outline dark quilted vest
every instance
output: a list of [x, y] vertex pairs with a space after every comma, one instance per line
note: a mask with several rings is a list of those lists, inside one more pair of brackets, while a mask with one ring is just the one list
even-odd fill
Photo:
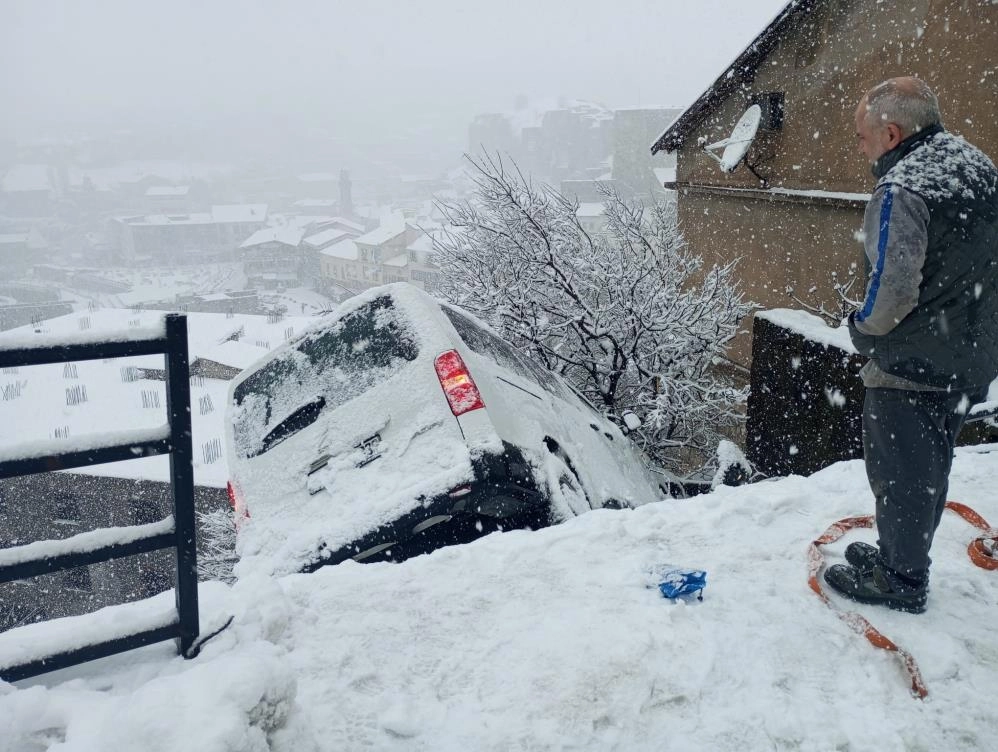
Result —
[[880, 159], [873, 169], [881, 184], [896, 184], [920, 196], [929, 209], [928, 243], [917, 307], [888, 334], [875, 339], [880, 367], [886, 372], [928, 385], [961, 389], [983, 386], [998, 377], [998, 170], [985, 154], [962, 139], [936, 126], [908, 139]]

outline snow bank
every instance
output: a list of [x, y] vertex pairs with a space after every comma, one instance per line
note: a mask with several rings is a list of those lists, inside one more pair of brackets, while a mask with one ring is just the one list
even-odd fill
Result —
[[[174, 752], [185, 748], [202, 752], [262, 752], [275, 747], [308, 751], [320, 748], [295, 718], [297, 682], [292, 667], [286, 663], [286, 650], [277, 644], [287, 626], [287, 604], [275, 582], [246, 583], [232, 590], [216, 582], [201, 585], [203, 633], [219, 628], [230, 613], [236, 617], [232, 626], [207, 643], [200, 657], [190, 662], [178, 656], [172, 642], [165, 642], [19, 683], [19, 689], [0, 682], [0, 752], [33, 752], [51, 749], [63, 752]], [[172, 611], [173, 593], [169, 592], [129, 607], [148, 618], [151, 613]], [[72, 629], [65, 619], [50, 623], [51, 631]], [[36, 625], [19, 631], [37, 632], [46, 625]]]
[[[184, 662], [164, 644], [14, 686], [0, 684], [0, 750], [33, 750], [61, 741], [61, 750], [199, 749], [350, 750], [635, 750], [876, 749], [888, 752], [915, 749], [975, 750], [989, 747], [998, 724], [998, 654], [994, 632], [998, 574], [973, 567], [965, 552], [976, 530], [947, 512], [933, 545], [933, 585], [925, 615], [856, 606], [875, 626], [915, 655], [930, 693], [925, 702], [912, 698], [898, 659], [861, 639], [807, 588], [807, 545], [837, 518], [873, 511], [861, 462], [839, 463], [809, 478], [794, 477], [737, 488], [725, 487], [691, 500], [652, 503], [631, 511], [596, 511], [547, 530], [496, 535], [399, 564], [345, 565], [278, 579], [202, 587], [202, 630], [208, 632], [232, 612], [233, 626], [207, 644], [201, 658]], [[950, 496], [998, 522], [998, 451], [978, 446], [957, 452]], [[692, 567], [709, 572], [703, 603], [665, 600], [654, 585], [663, 567]], [[840, 562], [845, 544], [875, 535], [865, 530], [849, 534], [827, 552], [828, 563]]]

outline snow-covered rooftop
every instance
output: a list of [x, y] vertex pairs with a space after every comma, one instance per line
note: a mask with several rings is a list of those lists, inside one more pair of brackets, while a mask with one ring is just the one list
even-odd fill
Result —
[[239, 205], [216, 205], [211, 208], [212, 219], [216, 222], [230, 223], [243, 222], [263, 222], [267, 216], [267, 204], [241, 204]]
[[20, 164], [12, 167], [4, 173], [0, 185], [0, 190], [11, 193], [22, 192], [48, 191], [52, 189], [47, 166], [42, 164]]
[[241, 244], [239, 248], [246, 248], [268, 243], [275, 242], [296, 247], [300, 244], [305, 232], [304, 230], [291, 226], [282, 226], [278, 227], [269, 227], [263, 228], [257, 231]]
[[114, 189], [126, 184], [133, 184], [149, 178], [155, 178], [166, 184], [185, 184], [193, 180], [213, 180], [230, 173], [232, 169], [230, 165], [205, 163], [179, 162], [164, 160], [148, 160], [144, 161], [130, 161], [107, 167], [82, 169], [77, 167], [69, 167], [69, 184], [74, 187], [81, 187], [86, 184], [90, 184], [97, 190], [105, 191]]
[[376, 246], [381, 245], [394, 239], [406, 232], [406, 227], [404, 223], [398, 224], [394, 224], [383, 225], [355, 239], [360, 244]]
[[434, 239], [432, 235], [424, 232], [407, 246], [407, 250], [425, 253], [432, 253], [434, 250]]
[[356, 243], [351, 239], [345, 239], [323, 249], [319, 252], [323, 255], [340, 259], [354, 261], [358, 260], [359, 255]]
[[333, 208], [338, 202], [334, 199], [303, 199], [294, 202], [294, 205], [305, 208]]
[[305, 243], [311, 246], [319, 248], [330, 244], [349, 235], [345, 230], [335, 227], [323, 231], [305, 238]]
[[311, 173], [301, 174], [297, 176], [297, 179], [302, 182], [310, 183], [321, 182], [335, 182], [339, 181], [339, 176], [333, 173], [323, 172], [317, 172], [315, 173]]
[[147, 189], [145, 195], [148, 197], [182, 197], [188, 195], [190, 187], [185, 185], [183, 186], [152, 186]]
[[256, 204], [254, 205], [233, 205], [213, 206], [210, 212], [165, 214], [123, 216], [116, 218], [125, 224], [137, 226], [160, 225], [185, 225], [263, 222], [267, 219], [267, 204]]
[[363, 233], [366, 229], [364, 225], [340, 216], [336, 216], [329, 219], [329, 222], [338, 224], [348, 229]]
[[404, 253], [383, 261], [383, 265], [389, 267], [398, 268], [405, 267], [409, 262], [407, 253]]
[[595, 218], [603, 216], [605, 213], [605, 208], [603, 204], [599, 202], [584, 202], [579, 205], [576, 213], [578, 217], [591, 218]]

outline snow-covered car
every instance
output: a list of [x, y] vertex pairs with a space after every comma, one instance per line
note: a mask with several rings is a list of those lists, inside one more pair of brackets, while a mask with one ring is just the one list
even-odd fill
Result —
[[352, 559], [359, 561], [399, 559], [500, 528], [546, 525], [599, 507], [633, 507], [668, 495], [668, 479], [650, 469], [635, 444], [562, 379], [523, 356], [481, 322], [406, 283], [372, 289], [352, 299], [237, 377], [230, 386], [227, 421], [231, 500], [241, 519], [238, 540], [240, 571], [299, 572]]

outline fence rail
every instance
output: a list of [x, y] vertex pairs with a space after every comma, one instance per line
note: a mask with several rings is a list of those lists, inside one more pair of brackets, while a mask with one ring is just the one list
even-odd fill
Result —
[[165, 355], [167, 424], [162, 431], [117, 432], [118, 443], [0, 460], [0, 479], [169, 453], [173, 511], [172, 522], [103, 530], [96, 538], [89, 532], [67, 539], [0, 550], [0, 583], [168, 548], [175, 548], [177, 565], [175, 585], [176, 619], [153, 628], [138, 628], [135, 632], [19, 664], [0, 667], [0, 679], [15, 681], [169, 639], [176, 639], [179, 652], [187, 656], [199, 633], [189, 371], [186, 316], [167, 313], [163, 335], [137, 339], [133, 329], [128, 340], [63, 344], [0, 349], [0, 368], [157, 354]]

